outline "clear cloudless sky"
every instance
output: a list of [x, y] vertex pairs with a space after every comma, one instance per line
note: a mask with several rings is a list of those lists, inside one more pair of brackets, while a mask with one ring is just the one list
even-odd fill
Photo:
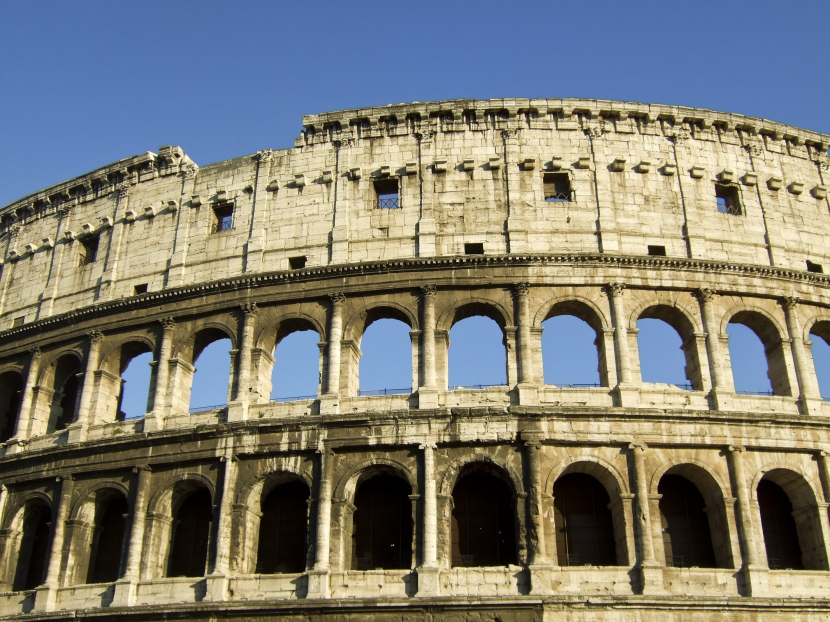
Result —
[[[830, 19], [830, 1], [810, 0], [786, 3], [773, 0], [670, 2], [652, 0], [512, 3], [483, 0], [473, 3], [379, 1], [343, 2], [190, 1], [76, 2], [6, 0], [0, 4], [0, 205], [117, 160], [169, 144], [180, 145], [200, 166], [265, 149], [290, 147], [302, 128], [302, 115], [355, 107], [458, 98], [529, 97], [582, 97], [679, 104], [742, 113], [829, 133], [830, 55], [824, 30]], [[500, 382], [503, 366], [481, 372], [479, 383]], [[475, 383], [467, 376], [456, 384]]]

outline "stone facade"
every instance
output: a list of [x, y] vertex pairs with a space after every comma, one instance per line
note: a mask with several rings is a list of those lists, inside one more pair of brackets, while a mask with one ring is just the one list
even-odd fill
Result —
[[[0, 615], [55, 619], [87, 616], [147, 619], [348, 619], [549, 620], [830, 619], [830, 419], [830, 406], [821, 399], [810, 348], [812, 339], [830, 339], [830, 290], [822, 266], [830, 266], [830, 211], [824, 177], [830, 173], [830, 137], [760, 119], [689, 108], [591, 100], [491, 100], [402, 105], [308, 116], [296, 146], [198, 168], [177, 146], [129, 158], [0, 208], [0, 328], [0, 418], [8, 439], [0, 445]], [[405, 482], [411, 515], [405, 569], [362, 569], [354, 543], [360, 488], [383, 475]], [[513, 557], [507, 564], [477, 565], [472, 554], [457, 558], [456, 488], [471, 472], [494, 478], [509, 491]], [[607, 496], [614, 559], [585, 566], [565, 554], [555, 485], [574, 474], [593, 477]], [[454, 323], [471, 315], [490, 316], [504, 331], [507, 386], [449, 390], [447, 337]], [[411, 394], [359, 396], [360, 340], [368, 324], [380, 318], [400, 319], [411, 327], [413, 372]], [[601, 387], [546, 386], [542, 371], [542, 322], [557, 315], [577, 315], [596, 331]], [[289, 481], [307, 489], [304, 571], [257, 573], [267, 495]], [[704, 502], [714, 562], [707, 567], [686, 564], [666, 550], [662, 484], [670, 474], [691, 482]], [[317, 399], [269, 402], [275, 346], [289, 333], [309, 328], [320, 335], [320, 384]], [[690, 389], [641, 382], [636, 323], [641, 317], [665, 319], [682, 337]], [[228, 407], [189, 413], [194, 363], [203, 347], [219, 337], [233, 341]], [[773, 395], [735, 393], [725, 330], [730, 321], [748, 325], [764, 341]], [[183, 508], [198, 494], [209, 495], [209, 531], [204, 576], [170, 576]], [[770, 558], [767, 519], [758, 490], [769, 482], [786, 493], [797, 538], [797, 569]], [[119, 376], [130, 357], [149, 350], [155, 357], [146, 417], [118, 421]], [[120, 502], [126, 508], [113, 581], [92, 582], [107, 513]], [[42, 575], [30, 586], [24, 580], [42, 553]], [[391, 189], [398, 208], [379, 209], [377, 200]]]

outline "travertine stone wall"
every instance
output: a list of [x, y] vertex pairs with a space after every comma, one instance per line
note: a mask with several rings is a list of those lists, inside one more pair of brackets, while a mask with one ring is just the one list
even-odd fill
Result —
[[[93, 615], [103, 618], [266, 619], [629, 620], [816, 620], [830, 618], [830, 407], [821, 397], [810, 346], [815, 339], [830, 340], [830, 289], [825, 275], [806, 264], [829, 266], [828, 137], [760, 119], [688, 108], [590, 100], [490, 100], [401, 105], [304, 117], [305, 130], [293, 148], [198, 167], [176, 146], [126, 159], [0, 208], [0, 329], [0, 427], [11, 437], [0, 445], [0, 615], [56, 620]], [[495, 475], [510, 489], [517, 563], [500, 567], [452, 566], [453, 489], [471, 469]], [[393, 474], [408, 486], [412, 516], [410, 569], [353, 571], [355, 491], [377, 474]], [[574, 472], [593, 476], [609, 494], [617, 565], [559, 566], [553, 492], [557, 480]], [[263, 495], [285, 481], [299, 481], [309, 489], [305, 572], [256, 574]], [[659, 486], [664, 475], [680, 475], [693, 483], [705, 501], [716, 568], [676, 567], [664, 547]], [[453, 324], [472, 314], [494, 318], [504, 334], [507, 385], [449, 390], [448, 338]], [[361, 396], [358, 391], [361, 336], [371, 321], [395, 318], [408, 324], [412, 341], [412, 390], [402, 395]], [[601, 386], [576, 388], [544, 384], [543, 358], [569, 354], [542, 350], [543, 321], [562, 314], [578, 316], [595, 330]], [[275, 347], [296, 329], [319, 334], [320, 359], [318, 395], [289, 402], [270, 402]], [[205, 577], [167, 577], [177, 507], [195, 490], [210, 494], [212, 527]], [[642, 382], [636, 326], [643, 317], [671, 323], [682, 340], [689, 388]], [[767, 556], [757, 490], [763, 479], [779, 484], [792, 504], [804, 570], [781, 570]], [[190, 413], [191, 384], [198, 352], [213, 339], [226, 337], [232, 342], [228, 406]], [[763, 340], [773, 395], [735, 393], [726, 328], [731, 321], [747, 325]], [[87, 584], [101, 506], [123, 498], [129, 507], [117, 581]], [[34, 590], [14, 590], [27, 508], [47, 508], [51, 517], [45, 583]], [[154, 353], [146, 417], [119, 422], [117, 399], [124, 362], [141, 351]], [[542, 177], [553, 170], [570, 176], [571, 202], [545, 202]], [[79, 380], [75, 419], [59, 430], [61, 386], [68, 375]], [[387, 177], [399, 180], [400, 209], [377, 209], [373, 182]], [[741, 215], [717, 211], [715, 182], [738, 193]], [[232, 227], [217, 232], [214, 210], [233, 209]], [[98, 237], [97, 258], [82, 266], [81, 247]], [[482, 243], [485, 254], [464, 254], [470, 243]], [[649, 246], [665, 246], [666, 257], [646, 254]], [[9, 405], [15, 390], [20, 396], [16, 414]]]

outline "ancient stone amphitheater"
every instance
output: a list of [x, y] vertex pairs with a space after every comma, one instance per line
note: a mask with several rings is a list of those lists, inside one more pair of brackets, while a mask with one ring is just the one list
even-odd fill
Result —
[[[407, 104], [307, 116], [294, 147], [198, 167], [178, 146], [131, 157], [23, 198], [0, 209], [0, 454], [0, 615], [37, 619], [342, 620], [745, 620], [830, 618], [830, 407], [820, 396], [810, 340], [830, 338], [830, 284], [821, 267], [830, 263], [829, 137], [757, 118], [682, 107], [593, 100], [511, 99]], [[448, 387], [449, 329], [475, 314], [492, 318], [504, 333], [507, 385], [476, 389]], [[373, 321], [399, 319], [411, 328], [413, 386], [404, 394], [365, 396], [358, 390], [361, 335]], [[542, 322], [557, 315], [577, 316], [595, 330], [600, 387], [545, 385], [542, 356], [568, 357], [570, 352], [542, 351]], [[270, 401], [275, 347], [289, 333], [310, 329], [319, 333], [319, 391], [314, 399]], [[688, 388], [641, 381], [636, 322], [642, 318], [664, 319], [683, 338]], [[764, 342], [772, 393], [757, 396], [735, 392], [726, 329], [731, 322], [748, 326]], [[191, 413], [191, 385], [199, 353], [219, 338], [233, 342], [228, 406]], [[154, 357], [146, 416], [124, 420], [119, 407], [123, 370], [135, 356], [150, 351]]]

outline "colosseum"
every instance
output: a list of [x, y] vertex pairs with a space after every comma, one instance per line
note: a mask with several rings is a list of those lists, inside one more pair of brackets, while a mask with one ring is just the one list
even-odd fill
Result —
[[[0, 551], [0, 616], [33, 620], [268, 620], [641, 621], [830, 619], [830, 405], [821, 398], [811, 340], [830, 340], [830, 207], [824, 175], [830, 175], [829, 136], [757, 118], [675, 106], [577, 99], [502, 99], [403, 104], [306, 116], [294, 146], [200, 167], [176, 145], [124, 159], [0, 208]], [[449, 330], [472, 315], [494, 319], [503, 334], [507, 384], [473, 389], [449, 386]], [[370, 396], [360, 391], [361, 338], [373, 321], [404, 321], [411, 337], [412, 385], [403, 392]], [[564, 315], [581, 319], [596, 333], [597, 387], [545, 384], [542, 357], [569, 357], [569, 352], [543, 351], [542, 322]], [[287, 401], [270, 400], [276, 347], [288, 335], [310, 329], [319, 335], [318, 395]], [[687, 387], [642, 381], [636, 322], [659, 318], [675, 329], [683, 343]], [[743, 324], [762, 340], [772, 392], [758, 395], [735, 391], [727, 330], [729, 324]], [[227, 405], [192, 409], [191, 390], [199, 354], [220, 338], [232, 342]], [[153, 361], [145, 416], [126, 419], [120, 409], [124, 369], [147, 352]]]

